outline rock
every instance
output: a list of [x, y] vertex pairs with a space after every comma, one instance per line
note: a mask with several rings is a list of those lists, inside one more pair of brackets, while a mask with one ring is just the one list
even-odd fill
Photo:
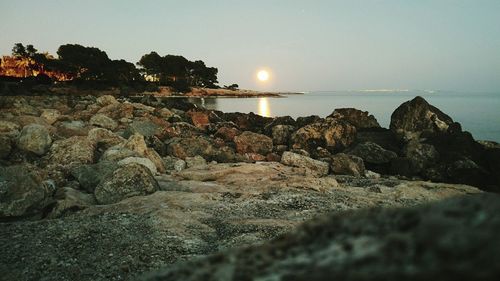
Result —
[[235, 137], [234, 140], [236, 147], [237, 152], [242, 154], [247, 153], [256, 153], [264, 155], [269, 154], [272, 150], [273, 144], [272, 139], [264, 135], [259, 134], [248, 131], [246, 131], [241, 134]]
[[401, 147], [401, 142], [397, 138], [395, 134], [391, 130], [383, 128], [370, 128], [368, 129], [364, 129], [357, 131], [356, 142], [360, 143], [369, 142], [375, 143], [380, 146], [387, 150], [395, 151], [400, 151]]
[[123, 135], [126, 139], [127, 138], [135, 134], [139, 134], [146, 137], [158, 135], [161, 133], [162, 129], [160, 126], [150, 121], [133, 121], [133, 122], [129, 124], [125, 131]]
[[407, 140], [418, 138], [423, 132], [430, 133], [446, 132], [450, 126], [454, 123], [450, 117], [437, 108], [429, 104], [426, 100], [421, 97], [417, 96], [413, 100], [403, 103], [392, 113], [391, 118], [390, 129], [394, 132], [401, 138]]
[[324, 119], [316, 115], [312, 115], [310, 116], [302, 117], [298, 117], [296, 121], [296, 126], [299, 128], [315, 123], [320, 122], [324, 122]]
[[324, 147], [334, 153], [347, 147], [354, 142], [356, 135], [356, 128], [352, 125], [344, 121], [329, 120], [322, 122], [318, 122], [307, 125], [297, 130], [292, 136], [293, 148], [305, 149], [311, 152], [319, 146]]
[[106, 149], [119, 144], [125, 142], [124, 138], [114, 133], [109, 130], [102, 128], [93, 128], [88, 132], [88, 136], [87, 137], [90, 141], [95, 142], [98, 146], [103, 147]]
[[12, 150], [12, 142], [11, 138], [6, 135], [4, 135], [0, 134], [0, 159], [4, 159], [8, 157], [10, 154]]
[[95, 115], [90, 119], [90, 124], [93, 125], [101, 127], [112, 131], [116, 129], [118, 125], [118, 123], [114, 120], [103, 114], [99, 113]]
[[[143, 136], [139, 134], [135, 134], [130, 136], [128, 140], [120, 146], [124, 148], [134, 152], [139, 156], [145, 157], [152, 161], [155, 165], [158, 172], [163, 173], [165, 172], [165, 165], [159, 154], [153, 149], [147, 147], [145, 140]], [[105, 158], [110, 159], [109, 151]], [[123, 155], [126, 155], [127, 153], [125, 150]]]
[[100, 161], [108, 161], [117, 162], [128, 157], [140, 157], [141, 155], [135, 151], [132, 150], [124, 147], [121, 145], [117, 145], [109, 148], [103, 153], [100, 159]]
[[411, 162], [412, 174], [416, 174], [420, 172], [426, 168], [435, 165], [439, 160], [439, 152], [435, 148], [435, 147], [429, 144], [422, 143], [415, 141], [409, 141], [403, 149], [403, 155], [408, 158]]
[[208, 111], [188, 111], [187, 114], [190, 118], [194, 126], [201, 129], [205, 129], [210, 123], [210, 118], [209, 120], [210, 112]]
[[17, 147], [22, 150], [34, 153], [40, 156], [45, 154], [48, 150], [52, 144], [52, 140], [48, 131], [45, 127], [35, 124], [31, 124], [33, 125], [28, 125], [23, 128], [19, 137], [17, 141]]
[[183, 160], [172, 156], [167, 156], [163, 158], [164, 164], [165, 162], [166, 169], [172, 171], [172, 170], [179, 171], [184, 170], [186, 167], [186, 161]]
[[341, 153], [339, 153], [332, 156], [331, 159], [330, 169], [333, 174], [348, 175], [356, 176], [357, 177], [364, 176], [365, 172], [365, 167], [362, 158], [352, 155]]
[[159, 189], [159, 185], [149, 170], [142, 165], [134, 163], [130, 163], [115, 170], [111, 176], [103, 180], [96, 188], [94, 192], [96, 199], [99, 204], [112, 204], [120, 201], [126, 198], [134, 196], [151, 194]]
[[84, 136], [88, 135], [90, 128], [86, 126], [84, 122], [80, 120], [75, 120], [73, 121], [68, 121], [58, 122], [56, 123], [57, 133], [58, 135], [69, 138], [69, 137], [78, 136]]
[[2, 120], [0, 120], [0, 134], [6, 135], [12, 137], [17, 137], [19, 134], [21, 129], [19, 125], [13, 122]]
[[500, 273], [497, 254], [500, 249], [500, 241], [495, 237], [500, 229], [500, 222], [497, 218], [500, 211], [500, 197], [496, 195], [476, 195], [451, 199], [411, 208], [378, 208], [352, 212], [337, 212], [304, 224], [292, 232], [260, 245], [224, 251], [210, 256], [179, 263], [168, 268], [143, 276], [140, 280], [146, 281], [161, 280], [222, 280], [330, 280], [333, 276], [341, 280], [416, 280], [420, 279], [433, 280], [456, 280], [458, 275], [461, 279], [476, 280], [496, 280]]
[[70, 172], [73, 177], [77, 180], [80, 185], [80, 188], [90, 193], [93, 193], [97, 185], [102, 181], [107, 178], [118, 168], [118, 164], [114, 162], [110, 161], [101, 161], [95, 164], [80, 165], [72, 167]]
[[109, 105], [118, 103], [118, 102], [114, 96], [108, 95], [105, 95], [98, 97], [96, 100], [97, 105], [101, 106], [101, 107]]
[[288, 145], [290, 139], [292, 134], [295, 129], [295, 127], [291, 125], [277, 125], [273, 127], [272, 128], [272, 133], [271, 131], [273, 143], [274, 145], [278, 145], [282, 144], [284, 145]]
[[326, 118], [331, 118], [339, 120], [344, 120], [352, 124], [358, 129], [373, 128], [380, 128], [380, 126], [376, 119], [373, 115], [369, 115], [368, 111], [363, 111], [353, 108], [342, 108], [338, 109], [335, 109], [333, 113]]
[[61, 114], [59, 110], [53, 109], [43, 109], [41, 114], [40, 117], [44, 119], [47, 123], [51, 125], [55, 123], [61, 116]]
[[157, 169], [155, 165], [150, 159], [142, 157], [128, 157], [118, 161], [118, 165], [121, 166], [128, 165], [126, 164], [132, 163], [136, 163], [148, 168], [153, 175], [157, 174]]
[[329, 171], [329, 167], [328, 163], [320, 161], [298, 154], [291, 152], [287, 151], [282, 154], [281, 163], [287, 165], [295, 167], [304, 168], [306, 175], [319, 176], [319, 177], [327, 175]]
[[76, 211], [82, 210], [92, 205], [96, 205], [96, 200], [92, 194], [84, 193], [78, 190], [74, 189], [70, 187], [62, 187], [64, 188], [57, 189], [55, 193], [54, 198], [56, 202], [49, 214], [48, 213], [47, 218], [57, 218]]
[[392, 151], [386, 150], [374, 143], [368, 142], [362, 143], [357, 145], [352, 149], [348, 151], [348, 154], [354, 155], [362, 158], [365, 163], [376, 164], [385, 164], [390, 163], [391, 160], [397, 157], [396, 153]]
[[75, 136], [66, 139], [60, 140], [55, 141], [52, 145], [48, 154], [49, 162], [54, 165], [60, 166], [64, 169], [70, 168], [70, 166], [75, 165], [90, 164], [94, 162], [96, 144], [85, 137], [81, 136]]
[[35, 166], [21, 165], [4, 167], [0, 166], [0, 218], [7, 218], [40, 215], [47, 206], [52, 203], [52, 195], [55, 190], [55, 184], [51, 181], [44, 181], [42, 173]]
[[185, 169], [187, 164], [184, 160], [180, 159], [178, 159], [178, 160], [174, 162], [174, 170], [177, 171], [181, 171]]
[[205, 159], [199, 155], [197, 155], [193, 157], [186, 157], [185, 160], [186, 164], [188, 168], [195, 167], [203, 167], [207, 166], [207, 163]]
[[214, 136], [222, 139], [227, 142], [233, 142], [235, 137], [240, 134], [241, 134], [241, 131], [236, 128], [232, 127], [222, 127], [218, 129], [214, 135]]
[[198, 136], [200, 137], [186, 138], [175, 138], [171, 139], [167, 147], [168, 154], [184, 160], [187, 157], [193, 157], [199, 155], [209, 160], [213, 157], [216, 151], [210, 142], [206, 137]]
[[128, 118], [130, 119], [134, 117], [133, 113], [134, 109], [134, 108], [131, 104], [127, 103], [113, 103], [108, 105], [107, 105], [98, 110], [97, 113], [101, 113], [106, 115], [114, 120], [118, 120], [122, 118]]
[[203, 135], [204, 131], [188, 123], [184, 122], [174, 122], [170, 127], [164, 128], [164, 133], [167, 137], [172, 138], [178, 137], [185, 138], [189, 138], [197, 136]]

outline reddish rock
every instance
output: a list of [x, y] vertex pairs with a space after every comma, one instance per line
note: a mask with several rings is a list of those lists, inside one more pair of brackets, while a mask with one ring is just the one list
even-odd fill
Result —
[[242, 154], [247, 153], [256, 153], [260, 154], [265, 155], [272, 151], [273, 145], [272, 139], [264, 135], [255, 133], [248, 131], [246, 131], [241, 134], [235, 137], [234, 140], [236, 147], [237, 152]]
[[237, 135], [241, 134], [241, 131], [236, 128], [230, 127], [220, 127], [214, 135], [216, 137], [218, 137], [224, 140], [225, 141], [230, 142], [234, 141], [234, 139]]
[[197, 127], [197, 128], [204, 129], [210, 124], [209, 116], [209, 112], [195, 111], [190, 111], [186, 114], [190, 117], [193, 124], [193, 125]]

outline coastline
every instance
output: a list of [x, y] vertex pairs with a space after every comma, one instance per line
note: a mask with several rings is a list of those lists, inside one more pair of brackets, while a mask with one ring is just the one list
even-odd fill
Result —
[[267, 91], [263, 92], [259, 91], [243, 89], [229, 90], [231, 89], [221, 89], [199, 88], [194, 88], [189, 92], [184, 94], [180, 94], [173, 92], [170, 88], [166, 87], [160, 87], [160, 90], [157, 92], [143, 92], [138, 95], [150, 95], [156, 97], [188, 97], [205, 98], [209, 97], [240, 98], [270, 97], [286, 97], [286, 95], [295, 94], [302, 94], [304, 93], [284, 92], [273, 92]]

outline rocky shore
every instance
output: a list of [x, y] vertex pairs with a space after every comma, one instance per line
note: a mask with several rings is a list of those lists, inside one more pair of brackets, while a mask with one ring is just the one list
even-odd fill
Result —
[[[433, 266], [449, 268], [450, 276], [460, 276], [459, 268], [450, 265], [463, 258], [468, 277], [495, 276], [496, 271], [474, 271], [477, 264], [499, 265], [498, 243], [492, 243], [484, 254], [472, 255], [472, 251], [486, 246], [477, 241], [489, 241], [499, 229], [499, 197], [491, 192], [500, 192], [500, 147], [497, 143], [476, 141], [447, 115], [418, 97], [399, 106], [392, 114], [390, 128], [382, 128], [371, 114], [351, 108], [335, 109], [328, 117], [310, 116], [294, 119], [288, 116], [269, 118], [253, 114], [226, 113], [199, 108], [183, 100], [146, 97], [140, 101], [110, 96], [58, 96], [0, 97], [0, 280], [133, 280], [139, 277], [151, 280], [240, 280], [261, 277], [265, 280], [320, 280], [333, 274], [352, 280], [368, 279], [377, 268], [389, 268], [394, 280], [399, 276], [443, 277]], [[424, 242], [437, 229], [445, 236], [434, 244]], [[144, 273], [174, 264], [166, 270], [140, 277]], [[300, 264], [306, 265], [303, 272], [293, 271]], [[252, 263], [260, 259], [266, 261], [264, 265]], [[389, 255], [379, 249], [394, 249]], [[457, 196], [448, 201], [426, 204]]]

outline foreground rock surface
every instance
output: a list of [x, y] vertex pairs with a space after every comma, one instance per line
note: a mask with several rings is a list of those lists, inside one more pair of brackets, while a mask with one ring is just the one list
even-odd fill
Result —
[[500, 241], [495, 237], [500, 228], [500, 196], [481, 195], [457, 198], [415, 208], [395, 209], [373, 209], [354, 212], [340, 212], [306, 223], [294, 231], [263, 245], [223, 252], [212, 256], [176, 265], [169, 269], [152, 274], [140, 279], [149, 281], [188, 280], [329, 280], [333, 277], [340, 280], [454, 280], [458, 279], [485, 280], [496, 280], [500, 273], [500, 259], [497, 254], [500, 249]]
[[110, 205], [95, 205], [85, 206], [86, 201], [69, 198], [60, 204], [61, 208], [70, 204], [81, 211], [66, 212], [64, 216], [48, 220], [0, 223], [0, 271], [7, 280], [115, 280], [134, 279], [138, 274], [177, 262], [231, 248], [258, 244], [289, 231], [302, 222], [325, 213], [371, 207], [408, 206], [464, 194], [479, 193], [478, 189], [469, 186], [441, 184], [385, 178], [373, 179], [344, 176], [328, 176], [320, 178], [301, 175], [296, 168], [272, 162], [260, 163], [210, 164], [206, 166], [196, 166], [176, 173], [156, 177], [160, 191], [146, 196], [134, 196]]

